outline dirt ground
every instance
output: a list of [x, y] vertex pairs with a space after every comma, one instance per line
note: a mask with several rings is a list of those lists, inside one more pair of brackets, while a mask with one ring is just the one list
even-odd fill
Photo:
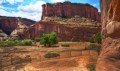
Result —
[[89, 61], [89, 56], [82, 56], [84, 57], [79, 57], [67, 58], [55, 60], [46, 61], [40, 62], [35, 62], [28, 64], [25, 66], [24, 67], [24, 68], [17, 70], [14, 71], [88, 71], [87, 67], [86, 69], [86, 64], [87, 64], [91, 63]]
[[[74, 50], [80, 50], [80, 49], [84, 49], [85, 47], [88, 46], [90, 43], [87, 42], [81, 42], [79, 43], [77, 42], [77, 43], [72, 43], [72, 42], [69, 42], [70, 45], [70, 47], [62, 47], [60, 46], [60, 47], [45, 48], [40, 46], [38, 47], [37, 46], [15, 46], [16, 47], [0, 48], [0, 56], [2, 57], [0, 58], [1, 61], [3, 57], [3, 61], [0, 62], [1, 64], [4, 63], [3, 65], [5, 64], [5, 65], [8, 64], [6, 67], [0, 67], [0, 68], [2, 68], [2, 69], [0, 69], [0, 71], [89, 71], [86, 67], [86, 65], [91, 63], [96, 63], [98, 55], [96, 51], [90, 51], [90, 50], [87, 50], [87, 51], [74, 51]], [[60, 53], [60, 57], [57, 57], [57, 58], [47, 59], [42, 56], [48, 52], [59, 52]], [[27, 56], [29, 55], [31, 59], [31, 60], [29, 61], [29, 58], [27, 60], [25, 60], [26, 57]], [[16, 64], [12, 65], [10, 64], [10, 61], [14, 62]], [[12, 60], [10, 59], [12, 55]], [[61, 44], [59, 43], [59, 45]], [[5, 59], [7, 59], [6, 61]], [[8, 59], [10, 59], [9, 61]], [[22, 59], [21, 61], [20, 59]], [[20, 60], [20, 62], [18, 60]], [[9, 56], [7, 57], [7, 56]], [[20, 57], [18, 58], [18, 57]], [[7, 55], [7, 56], [6, 55]], [[13, 61], [12, 60], [13, 60]], [[5, 63], [6, 62], [6, 63]], [[16, 63], [15, 62], [16, 62]]]

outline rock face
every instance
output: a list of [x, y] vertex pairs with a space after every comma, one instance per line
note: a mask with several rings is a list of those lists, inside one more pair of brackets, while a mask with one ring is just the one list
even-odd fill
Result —
[[100, 14], [97, 9], [97, 8], [94, 7], [88, 4], [73, 3], [67, 2], [63, 2], [65, 3], [59, 3], [51, 4], [49, 3], [42, 5], [43, 12], [42, 13], [42, 19], [44, 19], [46, 17], [56, 16], [64, 18], [70, 18], [76, 16], [85, 17], [86, 18], [90, 18], [96, 21], [99, 21], [100, 23]]
[[6, 39], [8, 35], [6, 34], [0, 29], [0, 41], [2, 41], [5, 37]]
[[42, 5], [43, 10], [42, 11], [42, 21], [38, 22], [34, 25], [30, 26], [27, 31], [26, 31], [22, 34], [18, 34], [22, 37], [20, 38], [30, 38], [34, 39], [36, 37], [42, 36], [42, 34], [47, 33], [56, 32], [58, 36], [59, 41], [88, 41], [90, 37], [91, 37], [101, 31], [101, 25], [97, 23], [100, 22], [100, 14], [96, 8], [88, 4], [73, 3], [67, 2], [63, 2], [65, 3], [61, 3], [49, 4], [49, 3]]
[[27, 30], [28, 28], [28, 26], [27, 26], [19, 20], [18, 23], [18, 25], [16, 29], [12, 32], [10, 36], [13, 37], [19, 37], [19, 33], [20, 34]]
[[[97, 27], [85, 27], [73, 28], [67, 27], [58, 23], [54, 22], [50, 21], [52, 22], [39, 22], [32, 26], [28, 28], [28, 30], [24, 32], [25, 33], [20, 36], [24, 36], [21, 38], [33, 38], [41, 36], [43, 33], [47, 33], [56, 32], [58, 36], [59, 41], [88, 41], [90, 37], [94, 35], [100, 31], [101, 30], [99, 26], [99, 28]], [[90, 31], [91, 30], [93, 31]]]
[[[18, 22], [17, 18], [18, 19], [17, 17], [8, 17], [0, 16], [0, 29], [1, 29], [6, 33], [9, 35], [10, 35], [10, 34], [13, 30], [17, 28]], [[30, 20], [23, 18], [19, 18], [21, 21], [22, 22], [26, 24], [28, 26], [29, 26], [35, 23], [35, 21]]]
[[120, 5], [120, 0], [101, 0], [101, 6], [102, 22], [102, 39], [103, 37], [102, 44], [102, 50], [97, 63], [97, 70], [95, 71], [120, 71], [120, 7], [119, 3]]

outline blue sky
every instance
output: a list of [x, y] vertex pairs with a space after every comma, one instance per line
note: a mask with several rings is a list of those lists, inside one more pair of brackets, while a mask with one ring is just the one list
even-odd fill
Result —
[[99, 0], [0, 0], [0, 15], [3, 16], [7, 16], [20, 17], [27, 18], [32, 20], [39, 21], [41, 17], [42, 12], [42, 8], [41, 5], [50, 2], [48, 3], [52, 3], [61, 2], [68, 1], [76, 3], [88, 3], [96, 7], [100, 12], [99, 4]]

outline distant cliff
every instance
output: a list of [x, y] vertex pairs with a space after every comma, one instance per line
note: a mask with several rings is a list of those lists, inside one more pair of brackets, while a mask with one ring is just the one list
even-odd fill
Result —
[[49, 4], [49, 3], [42, 5], [43, 9], [42, 16], [42, 20], [27, 28], [27, 30], [25, 29], [23, 33], [17, 34], [22, 38], [29, 38], [33, 39], [37, 37], [39, 37], [46, 33], [56, 32], [58, 36], [59, 41], [89, 41], [90, 37], [94, 36], [96, 34], [101, 31], [100, 14], [96, 8], [88, 4], [73, 3], [67, 2], [63, 2], [65, 3], [61, 3]]
[[24, 31], [24, 33], [19, 35], [20, 36], [23, 38], [28, 38], [35, 39], [33, 38], [41, 36], [45, 33], [47, 33], [56, 32], [58, 36], [59, 41], [89, 41], [89, 38], [98, 33], [99, 31], [100, 33], [101, 27], [79, 27], [75, 28], [67, 27], [61, 24], [54, 22], [37, 22], [37, 23], [29, 27], [28, 30]]
[[64, 18], [69, 18], [77, 16], [88, 18], [92, 19], [96, 21], [98, 21], [100, 22], [101, 17], [100, 19], [100, 14], [97, 9], [97, 8], [94, 7], [88, 4], [74, 3], [69, 2], [66, 2], [62, 3], [57, 3], [51, 4], [49, 3], [42, 5], [42, 10], [43, 8], [42, 13], [42, 19], [44, 19], [46, 17], [56, 16]]
[[16, 17], [10, 17], [0, 16], [0, 29], [1, 29], [6, 33], [9, 35], [10, 35], [13, 30], [17, 28], [18, 23], [18, 19], [20, 19], [20, 21], [27, 25], [28, 26], [29, 26], [35, 23], [36, 22], [28, 19]]

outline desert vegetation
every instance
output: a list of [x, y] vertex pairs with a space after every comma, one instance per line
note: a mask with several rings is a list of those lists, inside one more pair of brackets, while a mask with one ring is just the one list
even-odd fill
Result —
[[40, 43], [44, 45], [45, 46], [51, 47], [53, 45], [58, 43], [57, 36], [55, 32], [53, 32], [49, 34], [43, 34], [42, 38], [41, 36], [40, 39]]
[[60, 54], [53, 52], [49, 52], [43, 56], [46, 58], [52, 58], [60, 56]]
[[93, 71], [95, 71], [96, 67], [96, 65], [94, 64], [87, 64], [86, 66], [88, 70]]
[[99, 44], [101, 44], [101, 40], [102, 42], [101, 37], [101, 33], [97, 33], [94, 37], [92, 36], [89, 40], [90, 43], [95, 43], [95, 42]]
[[18, 46], [30, 46], [34, 43], [33, 40], [29, 39], [26, 39], [20, 40], [16, 38], [5, 38], [4, 40], [0, 42], [0, 46], [5, 47]]
[[[43, 36], [37, 37], [36, 38], [32, 40], [33, 39], [21, 39], [17, 37], [13, 38], [8, 38], [2, 39], [4, 40], [0, 42], [0, 46], [3, 47], [7, 47], [4, 49], [7, 49], [9, 47], [11, 50], [12, 48], [15, 49], [13, 48], [17, 49], [16, 52], [19, 52], [19, 48], [21, 53], [23, 50], [20, 49], [24, 49], [24, 51], [30, 51], [32, 54], [33, 52], [33, 54], [29, 55], [30, 60], [32, 60], [31, 57], [35, 57], [32, 59], [36, 60], [35, 59], [39, 62], [53, 60], [53, 61], [55, 60], [59, 60], [63, 59], [64, 60], [66, 58], [71, 59], [69, 58], [79, 57], [81, 58], [83, 56], [91, 56], [87, 58], [89, 58], [92, 57], [92, 58], [96, 60], [97, 59], [90, 55], [95, 55], [94, 57], [97, 57], [99, 52], [100, 52], [100, 49], [101, 45], [97, 43], [81, 42], [69, 42], [63, 41], [65, 42], [59, 42], [58, 39], [57, 34], [53, 32], [48, 34], [43, 34]], [[87, 65], [86, 68], [91, 71], [95, 71], [95, 70], [94, 67], [95, 69], [94, 65]], [[24, 56], [22, 55], [26, 56], [24, 55], [28, 56], [27, 53], [26, 54], [20, 55], [18, 56]], [[40, 48], [37, 48], [37, 43], [39, 43], [40, 46], [38, 46]], [[37, 54], [35, 54], [34, 56], [34, 52], [37, 52]], [[24, 60], [24, 58], [20, 58], [22, 59], [23, 62]], [[54, 46], [57, 46], [57, 48], [54, 48]], [[96, 36], [96, 40], [97, 38], [98, 37], [100, 36]], [[15, 47], [12, 46], [17, 46]], [[20, 59], [19, 61], [21, 61]], [[66, 63], [65, 61], [64, 63]], [[46, 48], [47, 47], [49, 48]], [[13, 58], [13, 55], [12, 56]]]

